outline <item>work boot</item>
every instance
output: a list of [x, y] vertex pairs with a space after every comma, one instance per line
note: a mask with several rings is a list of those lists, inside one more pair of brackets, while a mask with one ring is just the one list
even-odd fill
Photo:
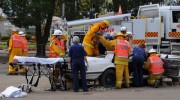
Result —
[[159, 88], [160, 84], [160, 80], [156, 80], [154, 86], [155, 88]]

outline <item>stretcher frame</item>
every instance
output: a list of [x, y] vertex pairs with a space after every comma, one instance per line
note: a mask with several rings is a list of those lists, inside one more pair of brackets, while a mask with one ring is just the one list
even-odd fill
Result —
[[[38, 62], [39, 58], [41, 60], [51, 59], [51, 58], [43, 58], [29, 57], [15, 56], [14, 59], [14, 61], [9, 63], [12, 67], [19, 67], [19, 69], [23, 68], [24, 66], [26, 69], [25, 77], [26, 81], [26, 84], [24, 84], [21, 86], [20, 87], [22, 90], [28, 92], [26, 93], [30, 93], [32, 90], [33, 85], [35, 87], [37, 87], [38, 86], [39, 80], [41, 77], [41, 75], [45, 75], [49, 80], [50, 84], [50, 89], [48, 89], [52, 91], [56, 91], [56, 90], [58, 86], [60, 87], [59, 89], [63, 91], [66, 90], [67, 90], [66, 81], [66, 77], [65, 79], [64, 75], [63, 75], [68, 65], [68, 58], [52, 58], [53, 61], [53, 59], [60, 59], [55, 61], [57, 62], [49, 63], [44, 63]], [[55, 81], [53, 70], [56, 70], [54, 69], [59, 69], [59, 72], [58, 81]], [[25, 59], [30, 58], [36, 60], [38, 61], [30, 61], [26, 60], [24, 61], [20, 61], [24, 58]], [[28, 72], [31, 72], [31, 75], [28, 75]], [[36, 80], [34, 80], [34, 77], [37, 76]], [[58, 65], [58, 66], [55, 65], [59, 64]], [[30, 78], [27, 77], [30, 76]], [[46, 69], [46, 73], [45, 71]]]

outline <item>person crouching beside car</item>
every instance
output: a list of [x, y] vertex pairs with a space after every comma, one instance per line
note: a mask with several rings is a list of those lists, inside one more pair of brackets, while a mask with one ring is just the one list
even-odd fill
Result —
[[164, 72], [163, 64], [164, 64], [162, 60], [158, 55], [157, 57], [157, 53], [155, 49], [151, 49], [149, 50], [150, 56], [149, 58], [148, 56], [147, 62], [145, 64], [144, 68], [148, 70], [149, 71], [149, 75], [148, 84], [151, 86], [155, 86], [153, 87], [158, 88], [160, 85], [160, 80]]
[[68, 55], [69, 58], [70, 56], [69, 60], [69, 64], [70, 62], [73, 76], [73, 82], [74, 92], [78, 92], [79, 90], [79, 85], [78, 72], [80, 71], [81, 80], [82, 82], [83, 92], [87, 92], [88, 91], [87, 84], [86, 75], [86, 71], [85, 60], [87, 64], [88, 64], [86, 56], [87, 55], [82, 45], [79, 44], [80, 40], [78, 36], [74, 36], [73, 39], [74, 44], [70, 47]]

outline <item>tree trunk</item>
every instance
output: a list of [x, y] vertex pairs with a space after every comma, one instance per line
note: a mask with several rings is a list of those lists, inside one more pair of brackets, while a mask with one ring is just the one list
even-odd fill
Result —
[[52, 21], [53, 13], [54, 15], [55, 0], [51, 0], [51, 2], [52, 6], [51, 4], [52, 9], [49, 13], [47, 18], [44, 30], [44, 34], [42, 34], [41, 29], [41, 27], [42, 29], [41, 24], [37, 24], [36, 29], [36, 36], [37, 50], [36, 56], [41, 57], [46, 57], [46, 44], [47, 44], [50, 33], [50, 30]]
[[36, 26], [36, 45], [37, 49], [36, 52], [37, 50], [36, 55], [38, 57], [42, 57], [46, 56], [45, 53], [45, 44], [43, 44], [43, 39], [41, 29], [41, 23], [38, 23]]

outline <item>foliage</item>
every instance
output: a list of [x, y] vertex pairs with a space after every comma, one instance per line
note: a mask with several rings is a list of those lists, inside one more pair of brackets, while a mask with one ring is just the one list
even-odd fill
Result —
[[[3, 12], [7, 15], [10, 22], [19, 27], [23, 27], [34, 26], [36, 27], [36, 32], [37, 52], [37, 56], [45, 56], [45, 47], [49, 36], [52, 19], [53, 13], [54, 15], [55, 4], [57, 0], [1, 0], [0, 4], [3, 10]], [[43, 25], [44, 27], [41, 26]]]
[[11, 38], [8, 36], [1, 36], [1, 40], [9, 40]]

